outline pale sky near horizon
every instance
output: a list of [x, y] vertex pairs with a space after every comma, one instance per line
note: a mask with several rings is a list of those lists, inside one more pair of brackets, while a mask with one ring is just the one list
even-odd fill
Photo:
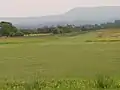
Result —
[[76, 7], [87, 7], [104, 6], [120, 6], [120, 0], [0, 0], [0, 17], [22, 17], [39, 16], [50, 15], [57, 14], [61, 14], [68, 11], [69, 10]]

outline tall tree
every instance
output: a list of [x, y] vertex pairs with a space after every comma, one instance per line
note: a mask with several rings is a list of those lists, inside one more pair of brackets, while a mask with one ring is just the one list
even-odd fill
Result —
[[7, 36], [8, 38], [8, 36], [12, 36], [17, 32], [17, 28], [16, 27], [11, 24], [13, 23], [7, 22], [2, 21], [1, 23], [0, 21], [0, 28], [1, 26], [0, 30], [0, 34], [3, 36]]

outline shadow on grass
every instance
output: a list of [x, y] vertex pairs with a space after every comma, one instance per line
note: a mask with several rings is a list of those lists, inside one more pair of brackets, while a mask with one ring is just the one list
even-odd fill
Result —
[[19, 44], [23, 42], [0, 42], [0, 45], [9, 44]]
[[120, 40], [118, 39], [107, 39], [109, 40], [102, 39], [104, 40], [100, 39], [102, 40], [87, 40], [84, 42], [120, 42]]

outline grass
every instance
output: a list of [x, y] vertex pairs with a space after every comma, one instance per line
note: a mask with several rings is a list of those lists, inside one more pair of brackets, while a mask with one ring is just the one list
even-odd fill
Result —
[[[66, 80], [65, 82], [69, 81], [69, 83], [74, 81], [71, 80], [77, 80], [74, 82], [79, 82], [80, 85], [81, 80], [87, 80], [88, 83], [91, 78], [93, 83], [95, 75], [99, 73], [99, 74], [108, 75], [118, 80], [120, 79], [120, 69], [119, 71], [120, 65], [120, 42], [115, 43], [111, 42], [91, 42], [89, 43], [84, 41], [88, 40], [92, 40], [97, 39], [96, 34], [98, 32], [90, 32], [88, 33], [82, 34], [77, 36], [67, 37], [54, 36], [40, 37], [32, 37], [12, 38], [6, 38], [8, 39], [2, 38], [0, 40], [0, 86], [5, 83], [5, 79], [6, 79], [10, 82], [8, 86], [6, 87], [10, 87], [14, 79], [17, 83], [13, 83], [13, 85], [20, 82], [21, 85], [21, 81], [29, 81], [26, 84], [32, 83], [33, 86], [34, 84], [34, 77], [37, 76], [41, 79], [46, 79], [45, 84], [48, 84], [53, 78], [57, 84], [59, 80]], [[9, 90], [25, 90], [23, 89], [6, 89]], [[64, 81], [60, 81], [63, 83], [61, 87], [65, 88], [64, 85]], [[87, 86], [86, 87], [90, 86], [89, 85], [82, 83]], [[66, 89], [59, 89], [62, 90], [68, 90]], [[34, 89], [37, 90], [41, 90], [39, 89]], [[79, 90], [78, 88], [75, 90]], [[31, 86], [31, 84], [30, 85], [27, 86]], [[52, 90], [54, 90], [53, 87]], [[104, 38], [99, 38], [102, 39]], [[50, 85], [52, 84], [51, 82]], [[29, 89], [24, 89], [27, 90]]]
[[47, 81], [43, 79], [43, 80], [41, 79], [37, 79], [32, 82], [15, 82], [17, 81], [12, 82], [8, 82], [2, 86], [4, 87], [0, 88], [3, 90], [113, 90], [117, 89], [116, 90], [120, 89], [120, 82], [116, 81], [110, 77], [106, 76], [100, 76], [98, 77], [94, 80], [81, 80], [77, 79], [71, 80], [73, 79], [56, 80], [53, 79], [48, 81], [47, 79]]
[[94, 38], [90, 39], [87, 39], [86, 42], [120, 42], [120, 30], [118, 29], [104, 29], [96, 32], [96, 37], [95, 35], [96, 38], [92, 39]]

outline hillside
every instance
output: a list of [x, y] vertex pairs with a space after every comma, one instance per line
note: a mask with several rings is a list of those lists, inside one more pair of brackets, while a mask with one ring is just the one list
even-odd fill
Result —
[[59, 15], [44, 16], [40, 17], [27, 17], [21, 18], [23, 17], [17, 18], [2, 18], [1, 16], [0, 21], [2, 21], [3, 20], [12, 22], [12, 23], [18, 27], [23, 28], [33, 28], [40, 27], [46, 25], [50, 26], [51, 25], [56, 25], [61, 24], [59, 25], [69, 24], [73, 24], [77, 25], [82, 24], [92, 24], [105, 22], [110, 21], [112, 21], [116, 19], [120, 19], [120, 6], [105, 6], [103, 7], [81, 7], [75, 8], [63, 14]]

